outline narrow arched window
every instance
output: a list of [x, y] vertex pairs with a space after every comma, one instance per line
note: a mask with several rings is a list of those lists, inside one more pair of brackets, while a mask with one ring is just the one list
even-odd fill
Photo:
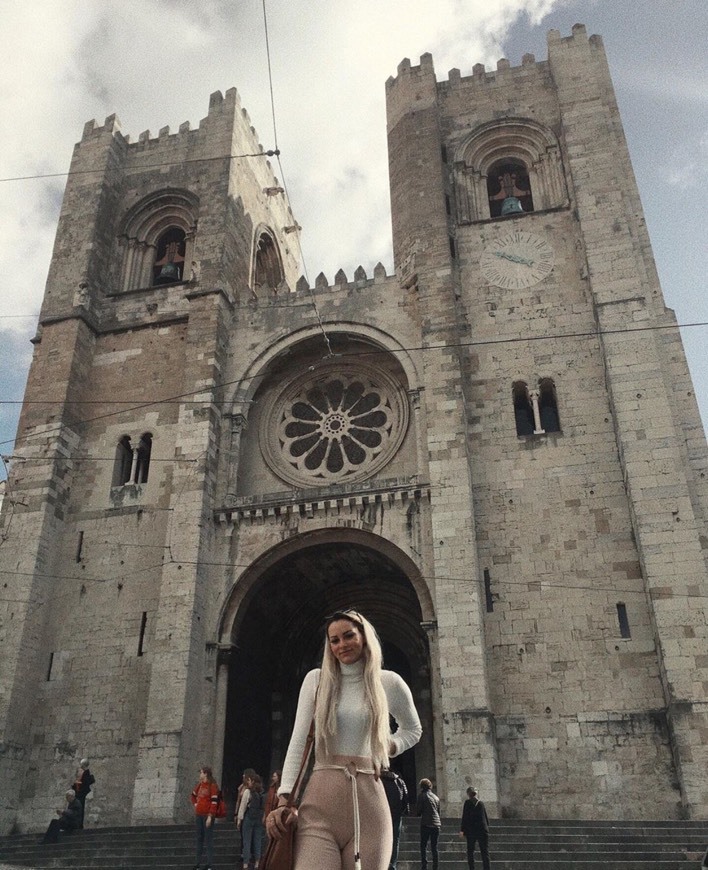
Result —
[[171, 227], [162, 234], [157, 241], [155, 257], [153, 268], [153, 285], [157, 285], [178, 282], [183, 280], [186, 249], [186, 236], [185, 231], [177, 227]]
[[616, 603], [617, 614], [620, 632], [620, 636], [623, 638], [631, 638], [631, 633], [627, 611], [626, 605], [621, 602]]
[[122, 436], [117, 445], [113, 471], [112, 486], [117, 487], [123, 486], [130, 481], [132, 466], [133, 453], [131, 445], [131, 438], [127, 435]]
[[144, 433], [140, 439], [137, 451], [136, 465], [134, 481], [137, 484], [146, 483], [148, 479], [152, 444], [152, 433]]
[[514, 160], [502, 160], [493, 164], [488, 171], [487, 178], [487, 184], [490, 212], [491, 217], [505, 216], [516, 213], [527, 212], [532, 212], [534, 208], [528, 171], [522, 162]]
[[516, 432], [518, 436], [526, 436], [533, 435], [535, 430], [533, 409], [529, 395], [528, 387], [525, 382], [515, 382], [512, 387], [513, 402], [516, 428]]
[[541, 429], [545, 432], [561, 432], [555, 386], [553, 382], [550, 378], [544, 378], [539, 381], [539, 412], [541, 425]]
[[276, 290], [284, 280], [278, 251], [274, 239], [267, 233], [262, 233], [258, 240], [256, 250], [254, 278], [254, 289], [263, 288]]

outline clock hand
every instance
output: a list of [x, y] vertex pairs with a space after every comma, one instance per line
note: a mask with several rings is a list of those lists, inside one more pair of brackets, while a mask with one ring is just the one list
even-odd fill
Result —
[[498, 251], [494, 251], [494, 255], [499, 258], [508, 260], [515, 263], [526, 265], [531, 267], [535, 264], [532, 260], [516, 255]]

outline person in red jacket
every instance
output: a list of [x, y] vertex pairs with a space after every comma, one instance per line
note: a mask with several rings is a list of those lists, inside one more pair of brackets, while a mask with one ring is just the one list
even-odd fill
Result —
[[220, 792], [219, 787], [214, 778], [211, 767], [203, 766], [200, 770], [199, 781], [191, 794], [191, 801], [194, 806], [196, 819], [196, 862], [194, 870], [199, 870], [202, 854], [206, 850], [207, 863], [206, 870], [214, 870], [213, 863], [213, 840], [214, 824], [217, 813]]

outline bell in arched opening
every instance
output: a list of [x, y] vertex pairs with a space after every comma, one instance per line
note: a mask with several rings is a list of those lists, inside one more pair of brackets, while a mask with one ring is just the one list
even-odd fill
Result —
[[171, 227], [159, 238], [156, 248], [156, 256], [153, 268], [153, 285], [165, 284], [182, 281], [186, 249], [186, 233], [178, 227]]
[[512, 160], [501, 160], [494, 164], [488, 171], [487, 184], [491, 217], [507, 216], [521, 213], [532, 212], [534, 209], [528, 173], [524, 165], [520, 161]]
[[174, 262], [170, 261], [162, 266], [159, 273], [156, 278], [156, 283], [161, 283], [169, 281], [176, 281], [180, 279], [179, 270], [177, 266]]
[[503, 216], [515, 213], [519, 213], [524, 211], [520, 199], [515, 196], [508, 196], [503, 200], [501, 208], [501, 216]]

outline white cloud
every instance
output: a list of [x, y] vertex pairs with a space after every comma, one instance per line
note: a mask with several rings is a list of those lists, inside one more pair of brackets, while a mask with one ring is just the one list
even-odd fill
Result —
[[[478, 61], [494, 67], [509, 29], [520, 19], [535, 25], [551, 11], [579, 5], [569, 0], [384, 0], [267, 0], [278, 131], [282, 162], [295, 214], [302, 227], [310, 281], [322, 270], [331, 280], [340, 266], [350, 275], [360, 263], [370, 272], [378, 259], [391, 269], [384, 84], [405, 56], [416, 64], [422, 52], [432, 52], [439, 80], [454, 66], [467, 75]], [[57, 0], [0, 0], [4, 39], [0, 67], [0, 143], [0, 177], [66, 172], [85, 121], [117, 113], [133, 142], [140, 133], [190, 121], [194, 128], [207, 113], [209, 93], [236, 86], [265, 147], [274, 147], [261, 3], [257, 0]], [[0, 328], [20, 334], [25, 345], [35, 326], [8, 316], [40, 309], [64, 178], [16, 182], [0, 182], [0, 317]], [[654, 58], [643, 61], [632, 48], [632, 59], [620, 68], [626, 84], [642, 98], [648, 94], [701, 107], [708, 91], [705, 76], [682, 67], [675, 73]], [[617, 2], [587, 3], [582, 10], [616, 7]], [[686, 155], [700, 172], [705, 164], [696, 151]]]
[[[451, 65], [470, 69], [476, 61], [495, 61], [504, 32], [523, 11], [536, 20], [558, 3], [553, 0], [361, 0], [357, 3], [271, 0], [267, 6], [281, 159], [312, 272], [352, 269], [362, 260], [368, 269], [382, 258], [390, 268], [390, 237], [383, 84], [405, 55], [416, 63], [421, 52], [433, 51], [440, 79]], [[224, 0], [147, 0], [106, 0], [100, 3], [42, 0], [30, 4], [6, 3], [3, 12], [5, 40], [0, 79], [4, 113], [0, 178], [65, 171], [85, 121], [117, 112], [124, 132], [134, 139], [145, 129], [157, 130], [189, 120], [195, 126], [206, 113], [209, 93], [236, 85], [266, 148], [274, 146], [261, 3], [233, 4]], [[0, 216], [4, 230], [0, 259], [0, 274], [13, 277], [0, 296], [0, 315], [39, 310], [58, 213], [58, 193], [65, 181], [54, 179], [3, 183]]]

